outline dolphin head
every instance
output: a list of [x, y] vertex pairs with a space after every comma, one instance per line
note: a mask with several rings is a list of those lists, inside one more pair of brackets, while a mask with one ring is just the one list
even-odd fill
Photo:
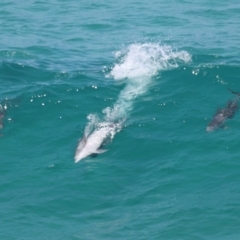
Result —
[[86, 138], [85, 133], [82, 138], [83, 139], [80, 139], [78, 146], [75, 153], [75, 158], [74, 156], [75, 162], [81, 161], [80, 160], [83, 158], [85, 157], [81, 155], [83, 155], [84, 146], [85, 147], [87, 143], [87, 136]]
[[208, 125], [210, 126], [207, 126], [206, 130], [207, 132], [211, 132], [215, 130], [216, 127], [212, 126]]

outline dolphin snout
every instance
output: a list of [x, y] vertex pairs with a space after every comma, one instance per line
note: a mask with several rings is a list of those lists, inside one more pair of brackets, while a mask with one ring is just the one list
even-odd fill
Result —
[[215, 128], [211, 126], [207, 126], [206, 131], [209, 132], [213, 131], [214, 129]]

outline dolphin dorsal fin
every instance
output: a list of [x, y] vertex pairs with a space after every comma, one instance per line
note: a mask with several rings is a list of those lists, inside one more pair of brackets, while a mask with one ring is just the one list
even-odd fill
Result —
[[237, 95], [240, 99], [240, 92], [236, 92], [231, 90], [231, 89], [228, 88], [228, 89], [231, 93]]

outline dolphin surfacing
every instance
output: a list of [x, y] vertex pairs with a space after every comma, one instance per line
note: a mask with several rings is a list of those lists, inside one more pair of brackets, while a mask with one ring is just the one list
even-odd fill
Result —
[[85, 131], [81, 140], [80, 140], [76, 150], [74, 160], [75, 158], [75, 163], [76, 163], [85, 158], [89, 156], [95, 156], [102, 153], [108, 151], [104, 149], [102, 149], [102, 146], [106, 144], [115, 134], [118, 129], [118, 125], [117, 124], [109, 123], [104, 123], [94, 130], [88, 135], [87, 135]]
[[236, 92], [233, 91], [229, 89], [230, 92], [237, 95], [237, 98], [233, 100], [229, 100], [226, 107], [222, 109], [217, 110], [217, 111], [214, 116], [210, 123], [208, 125], [206, 129], [207, 132], [211, 132], [220, 127], [224, 125], [223, 124], [227, 119], [232, 118], [238, 109], [238, 102], [240, 95], [240, 93]]

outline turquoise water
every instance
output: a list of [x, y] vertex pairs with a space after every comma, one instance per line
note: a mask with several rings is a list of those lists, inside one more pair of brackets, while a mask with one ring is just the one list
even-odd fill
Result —
[[[240, 112], [226, 122], [226, 127], [207, 134], [206, 128], [218, 108], [224, 108], [228, 100], [236, 98], [228, 90], [240, 91], [240, 43], [239, 22], [240, 2], [232, 0], [227, 2], [211, 1], [150, 1], [146, 2], [132, 1], [110, 2], [86, 1], [42, 0], [23, 3], [15, 1], [0, 1], [0, 103], [0, 112], [4, 115], [0, 141], [0, 239], [240, 239], [239, 140]], [[86, 127], [95, 127], [108, 122], [121, 122], [118, 131], [114, 132], [105, 152], [94, 158], [88, 157], [74, 164], [75, 151]]]

